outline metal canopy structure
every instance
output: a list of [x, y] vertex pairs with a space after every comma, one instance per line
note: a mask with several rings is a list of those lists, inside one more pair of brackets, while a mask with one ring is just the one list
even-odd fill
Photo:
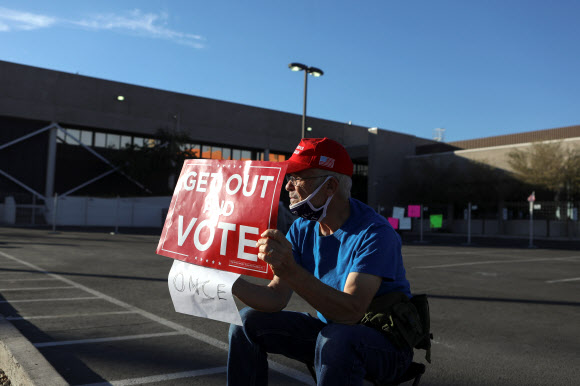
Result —
[[29, 192], [35, 197], [45, 201], [54, 195], [54, 184], [56, 172], [56, 159], [57, 131], [60, 131], [77, 143], [94, 156], [110, 167], [110, 170], [90, 179], [67, 191], [59, 194], [60, 197], [65, 197], [81, 189], [86, 186], [99, 180], [113, 173], [117, 172], [146, 192], [151, 193], [146, 187], [122, 171], [120, 170], [120, 166], [116, 166], [106, 158], [85, 144], [64, 128], [54, 121], [49, 125], [33, 132], [29, 133], [7, 143], [0, 145], [0, 151], [1, 151], [11, 146], [24, 141], [42, 133], [49, 131], [47, 164], [44, 195], [35, 190], [14, 176], [1, 169], [0, 174]]

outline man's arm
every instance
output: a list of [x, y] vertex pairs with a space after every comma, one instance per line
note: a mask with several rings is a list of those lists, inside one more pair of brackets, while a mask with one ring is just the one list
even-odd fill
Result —
[[261, 234], [262, 238], [257, 243], [260, 252], [258, 257], [271, 265], [274, 272], [281, 282], [293, 290], [328, 319], [338, 323], [349, 324], [355, 324], [362, 318], [381, 283], [382, 278], [369, 274], [351, 272], [348, 276], [343, 291], [337, 290], [325, 284], [297, 264], [293, 257], [291, 244], [282, 233], [276, 230], [268, 230]]
[[245, 304], [257, 310], [267, 312], [275, 312], [284, 309], [287, 305], [292, 294], [291, 288], [286, 284], [280, 281], [280, 277], [274, 276], [273, 280], [267, 285], [260, 285], [248, 282], [240, 277], [232, 286], [232, 293]]

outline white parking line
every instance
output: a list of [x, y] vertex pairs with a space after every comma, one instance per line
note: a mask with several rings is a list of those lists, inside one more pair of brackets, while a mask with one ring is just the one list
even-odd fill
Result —
[[0, 288], [1, 293], [2, 292], [6, 292], [13, 291], [11, 292], [18, 291], [27, 291], [40, 290], [61, 289], [66, 289], [75, 288], [72, 286], [55, 286], [53, 287], [38, 287], [18, 288]]
[[[181, 325], [158, 316], [154, 314], [117, 299], [56, 274], [51, 273], [31, 263], [19, 259], [4, 252], [0, 251], [0, 255], [16, 261], [37, 271], [59, 280], [91, 294], [95, 295], [94, 299], [99, 298], [141, 315], [142, 316], [172, 329], [178, 332], [189, 336], [197, 340], [222, 350], [228, 352], [228, 344], [210, 336], [188, 328]], [[309, 385], [313, 384], [312, 378], [306, 374], [294, 369], [268, 359], [269, 366], [272, 370], [276, 371], [284, 375]]]
[[40, 302], [61, 301], [65, 301], [86, 300], [90, 300], [99, 299], [98, 295], [92, 297], [87, 297], [65, 298], [54, 298], [36, 299], [14, 300], [9, 300], [0, 301], [0, 303], [17, 303], [36, 302]]
[[49, 315], [26, 316], [14, 317], [6, 317], [5, 320], [12, 320], [16, 321], [21, 320], [26, 320], [47, 319], [58, 318], [81, 317], [88, 317], [114, 315], [129, 314], [136, 313], [133, 311], [113, 311], [111, 312], [106, 312], [84, 313], [69, 314]]
[[129, 340], [142, 339], [160, 337], [166, 336], [183, 335], [179, 332], [171, 331], [173, 332], [168, 332], [148, 334], [144, 334], [124, 336], [111, 337], [103, 338], [98, 338], [77, 340], [61, 341], [55, 341], [38, 343], [34, 343], [33, 346], [38, 347], [36, 348], [70, 345], [93, 343], [97, 343]]
[[178, 379], [196, 377], [221, 373], [225, 373], [228, 369], [225, 367], [215, 367], [217, 368], [212, 368], [176, 373], [145, 377], [128, 379], [108, 382], [100, 383], [96, 383], [81, 385], [79, 386], [107, 386], [111, 385], [116, 386], [124, 386], [145, 384], [148, 383], [161, 382]]
[[9, 282], [28, 281], [49, 281], [58, 280], [54, 278], [22, 278], [20, 279], [0, 279], [0, 282], [4, 281]]
[[563, 260], [571, 260], [580, 259], [580, 256], [570, 256], [572, 257], [552, 258], [523, 259], [507, 260], [493, 260], [473, 262], [460, 263], [448, 264], [435, 265], [425, 266], [419, 266], [411, 267], [411, 269], [421, 269], [442, 268], [464, 266], [480, 265], [491, 264], [508, 264], [530, 262], [550, 261]]
[[567, 282], [576, 281], [580, 281], [580, 277], [578, 277], [574, 278], [560, 279], [547, 281], [544, 283], [556, 283]]

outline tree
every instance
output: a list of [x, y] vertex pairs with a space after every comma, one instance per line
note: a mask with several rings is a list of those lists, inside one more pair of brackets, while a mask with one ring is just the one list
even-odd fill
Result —
[[114, 155], [114, 162], [121, 166], [122, 170], [133, 178], [147, 186], [154, 194], [172, 194], [178, 174], [185, 159], [194, 158], [198, 158], [198, 154], [187, 148], [187, 144], [193, 142], [189, 135], [183, 132], [160, 129], [155, 136], [156, 138], [143, 145], [131, 145], [121, 150]]
[[516, 149], [508, 153], [508, 162], [514, 172], [515, 176], [525, 183], [552, 191], [555, 195], [555, 200], [558, 202], [564, 193], [567, 200], [572, 200], [575, 194], [580, 193], [580, 150], [569, 147], [564, 147], [561, 142], [551, 143], [542, 143], [538, 142], [531, 145], [529, 149], [524, 150]]

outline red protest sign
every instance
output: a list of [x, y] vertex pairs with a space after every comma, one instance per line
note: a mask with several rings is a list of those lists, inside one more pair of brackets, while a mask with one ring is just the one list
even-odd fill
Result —
[[282, 163], [257, 161], [186, 160], [184, 164], [174, 192], [157, 249], [158, 254], [191, 263], [208, 267], [262, 278], [271, 279], [273, 275], [271, 267], [257, 257], [258, 251], [255, 245], [264, 229], [276, 228], [279, 196], [283, 184], [286, 166]]

